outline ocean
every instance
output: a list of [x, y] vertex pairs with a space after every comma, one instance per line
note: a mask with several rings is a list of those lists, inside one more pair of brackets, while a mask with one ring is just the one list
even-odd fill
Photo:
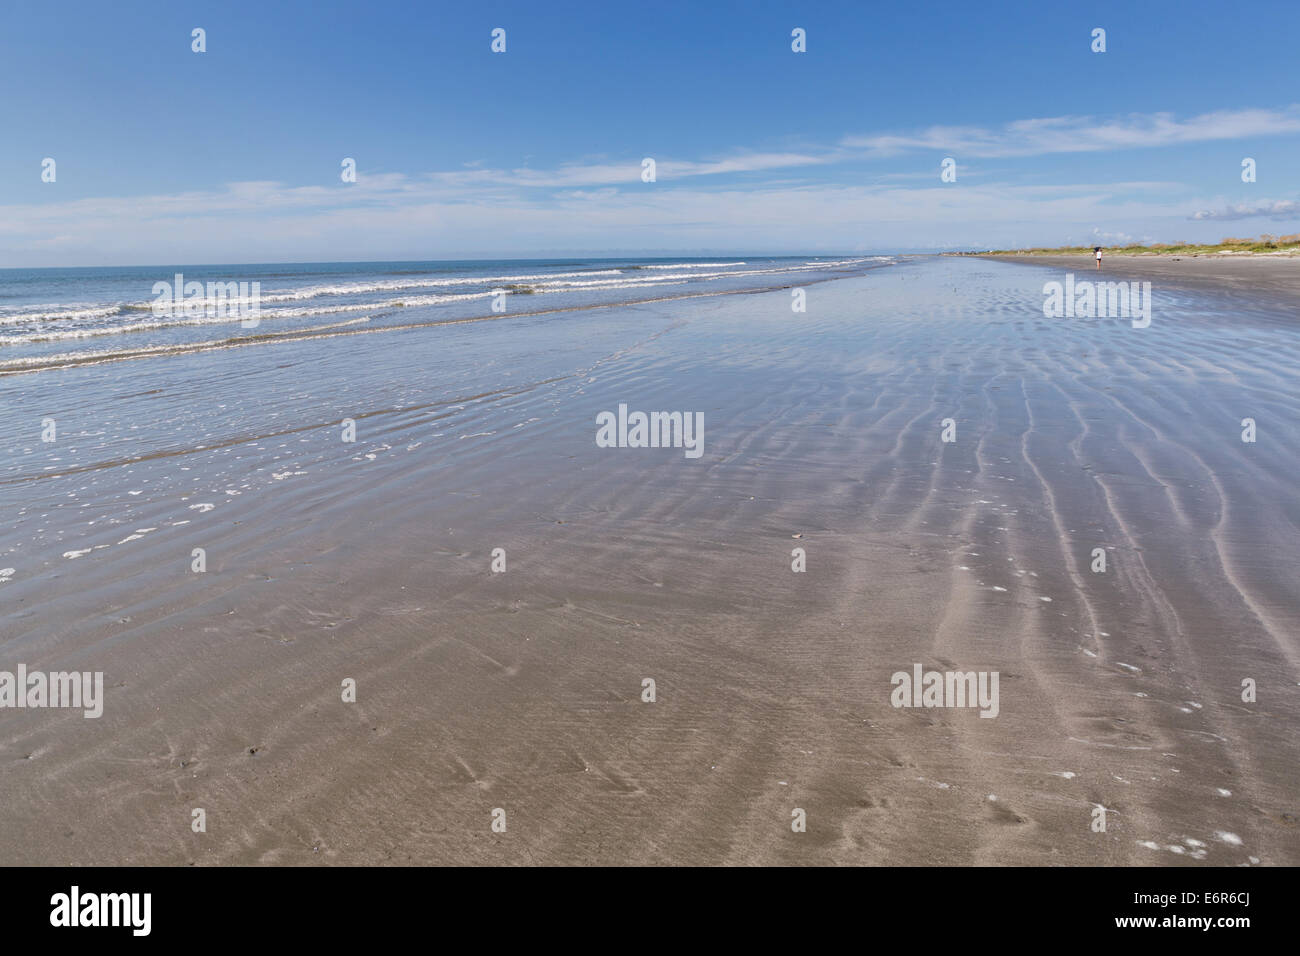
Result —
[[[0, 374], [122, 358], [245, 345], [333, 333], [354, 333], [379, 328], [509, 316], [813, 282], [890, 261], [888, 256], [848, 258], [578, 259], [272, 264], [0, 270]], [[241, 293], [222, 298], [212, 293], [233, 282]]]

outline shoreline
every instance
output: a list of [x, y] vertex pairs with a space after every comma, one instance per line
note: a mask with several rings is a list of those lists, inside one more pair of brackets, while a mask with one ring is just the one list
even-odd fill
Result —
[[1102, 268], [1098, 271], [1091, 256], [1021, 255], [981, 255], [976, 258], [1076, 272], [1079, 277], [1105, 281], [1116, 278], [1165, 282], [1201, 291], [1211, 292], [1260, 294], [1300, 302], [1300, 256], [1243, 255], [1219, 256], [1107, 255], [1103, 248]]

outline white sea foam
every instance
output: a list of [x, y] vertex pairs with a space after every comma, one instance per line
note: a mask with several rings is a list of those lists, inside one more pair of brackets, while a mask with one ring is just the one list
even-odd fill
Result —
[[657, 270], [701, 268], [719, 268], [741, 266], [746, 265], [745, 261], [740, 262], [722, 263], [690, 263], [668, 264], [655, 264], [641, 267], [648, 270]]
[[[876, 261], [892, 261], [892, 257], [872, 256], [857, 258], [755, 263], [751, 268], [746, 261], [657, 263], [637, 268], [601, 268], [547, 272], [499, 272], [489, 275], [433, 274], [367, 279], [351, 282], [304, 276], [301, 288], [271, 288], [258, 297], [257, 324], [263, 331], [288, 332], [295, 338], [345, 326], [372, 322], [373, 315], [366, 314], [333, 322], [321, 318], [352, 313], [441, 306], [487, 299], [501, 292], [601, 296], [616, 300], [619, 291], [658, 290], [696, 283], [706, 290], [717, 280], [758, 283], [768, 276], [790, 276]], [[0, 359], [0, 373], [73, 363], [97, 362], [274, 340], [259, 334], [222, 339], [157, 341], [150, 334], [175, 328], [242, 325], [249, 316], [240, 313], [241, 298], [222, 300], [221, 305], [235, 314], [205, 314], [219, 303], [216, 299], [193, 299], [171, 312], [154, 313], [152, 301], [99, 303], [28, 304], [0, 307], [0, 327], [10, 333], [0, 336], [0, 349], [66, 343], [68, 350]], [[139, 333], [145, 342], [108, 349], [81, 348], [82, 341]], [[448, 319], [480, 317], [454, 311]], [[528, 311], [510, 308], [512, 314]]]
[[[271, 290], [257, 297], [201, 298], [183, 299], [184, 306], [202, 312], [215, 310], [219, 304], [227, 308], [234, 306], [298, 301], [329, 296], [350, 296], [415, 289], [426, 289], [472, 285], [495, 285], [580, 277], [622, 275], [623, 269], [603, 269], [569, 272], [479, 276], [459, 276], [399, 279], [349, 283], [331, 283]], [[152, 299], [133, 302], [118, 302], [109, 304], [79, 303], [60, 305], [51, 303], [23, 306], [10, 306], [0, 310], [0, 325], [24, 322], [48, 322], [108, 317], [124, 311], [154, 311]], [[188, 313], [183, 309], [164, 314], [182, 317]]]
[[[183, 299], [185, 308], [157, 314], [158, 319], [175, 322], [240, 321], [246, 317], [240, 314], [209, 317], [205, 313], [247, 305], [298, 302], [321, 298], [366, 295], [425, 289], [455, 288], [470, 285], [493, 287], [524, 283], [544, 289], [614, 289], [728, 277], [749, 277], [816, 270], [871, 261], [887, 260], [891, 257], [865, 257], [856, 259], [812, 261], [739, 271], [700, 272], [705, 269], [737, 269], [747, 262], [653, 264], [632, 272], [617, 268], [562, 272], [506, 274], [481, 276], [445, 276], [309, 285], [296, 289], [272, 289], [256, 297]], [[61, 305], [50, 303], [0, 308], [0, 324], [62, 323], [127, 316], [134, 312], [154, 312], [152, 300], [106, 304], [80, 303]], [[274, 316], [305, 316], [360, 309], [433, 304], [492, 295], [491, 291], [475, 293], [373, 301], [330, 306], [320, 305], [295, 309], [259, 309], [258, 319]], [[14, 336], [0, 337], [0, 344], [15, 344], [59, 338], [75, 338], [96, 332], [62, 329], [59, 334], [47, 331], [44, 337]], [[123, 332], [163, 327], [155, 322], [129, 322], [109, 327], [110, 331]], [[642, 270], [669, 273], [665, 275], [636, 274]]]

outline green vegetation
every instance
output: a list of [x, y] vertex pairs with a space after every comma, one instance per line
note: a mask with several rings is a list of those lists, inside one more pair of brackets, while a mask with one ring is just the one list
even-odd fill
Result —
[[[1103, 246], [1103, 252], [1107, 255], [1195, 255], [1223, 253], [1300, 253], [1300, 233], [1277, 237], [1266, 234], [1254, 239], [1246, 238], [1226, 238], [1215, 244], [1202, 244], [1183, 242], [1168, 244], [1147, 244], [1134, 243], [1124, 246]], [[1093, 246], [1067, 246], [1054, 248], [1033, 248], [971, 253], [962, 254], [987, 255], [1092, 255]]]

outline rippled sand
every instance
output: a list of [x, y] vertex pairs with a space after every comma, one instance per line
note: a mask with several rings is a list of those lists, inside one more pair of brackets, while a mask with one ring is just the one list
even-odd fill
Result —
[[[1044, 268], [973, 259], [916, 260], [808, 288], [808, 312], [793, 315], [787, 290], [285, 343], [5, 377], [0, 565], [1, 667], [104, 670], [107, 698], [100, 720], [65, 711], [0, 710], [0, 858], [9, 863], [284, 863], [1299, 864], [1300, 597], [1297, 487], [1300, 331], [1287, 291], [1155, 282], [1153, 324], [1042, 317]], [[704, 412], [706, 452], [596, 448], [595, 415], [619, 406]], [[892, 708], [890, 676], [917, 663], [929, 669], [1000, 671], [1000, 711]], [[58, 419], [59, 443], [39, 443], [42, 417]], [[492, 548], [506, 549], [507, 572], [490, 572]], [[1240, 441], [1244, 417], [1257, 420], [1258, 441]], [[794, 547], [806, 549], [807, 573], [791, 573]], [[357, 703], [340, 701], [343, 679], [357, 680]], [[1258, 702], [1241, 701], [1242, 679], [1258, 682]], [[206, 809], [207, 833], [191, 832], [194, 807]], [[206, 550], [207, 572], [191, 572], [193, 548]], [[1107, 572], [1090, 571], [1095, 547], [1108, 553]], [[356, 421], [357, 442], [340, 441], [343, 418]], [[1106, 832], [1092, 832], [1095, 806], [1107, 808]], [[793, 809], [806, 811], [807, 833], [791, 832]], [[956, 442], [939, 441], [943, 419], [954, 419]], [[656, 681], [656, 702], [641, 701], [643, 678]], [[490, 829], [495, 807], [506, 811], [506, 833]]]

